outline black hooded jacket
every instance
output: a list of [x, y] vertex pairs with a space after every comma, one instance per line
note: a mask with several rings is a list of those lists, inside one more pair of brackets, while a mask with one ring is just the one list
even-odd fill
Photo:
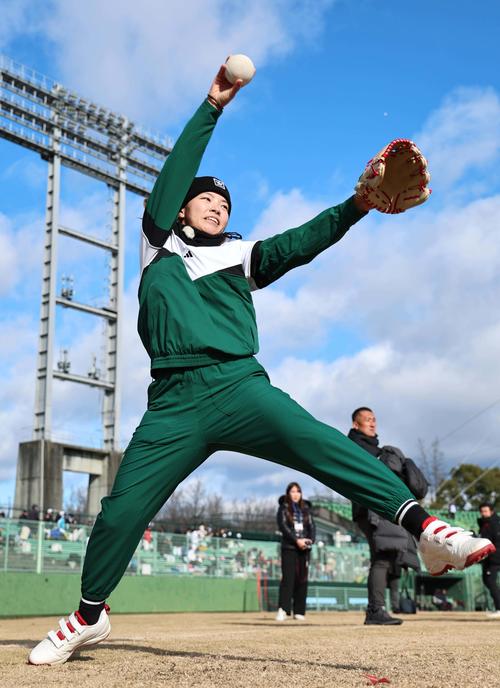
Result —
[[[352, 504], [353, 520], [358, 523], [367, 536], [369, 541], [371, 550], [378, 554], [392, 556], [397, 552], [400, 565], [410, 567], [416, 570], [420, 568], [417, 554], [416, 543], [413, 537], [404, 528], [353, 502]], [[348, 434], [349, 438], [375, 457], [380, 458], [383, 451], [379, 446], [378, 436], [370, 437], [352, 427]], [[396, 471], [389, 461], [389, 467], [405, 482], [403, 474]]]
[[296, 541], [300, 538], [309, 539], [314, 543], [316, 534], [315, 525], [311, 511], [311, 503], [307, 500], [303, 499], [303, 506], [302, 515], [303, 529], [302, 534], [297, 535], [295, 531], [294, 526], [290, 521], [288, 515], [288, 507], [285, 494], [279, 498], [279, 507], [277, 513], [277, 521], [278, 527], [282, 535], [282, 549], [297, 549]]
[[493, 513], [491, 517], [487, 518], [482, 517], [478, 518], [479, 532], [480, 536], [488, 539], [496, 546], [496, 551], [485, 559], [483, 563], [493, 565], [500, 565], [500, 519], [496, 513]]

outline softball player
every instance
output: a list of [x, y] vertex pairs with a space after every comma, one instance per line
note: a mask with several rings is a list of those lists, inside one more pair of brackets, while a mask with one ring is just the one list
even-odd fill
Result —
[[321, 213], [309, 222], [262, 241], [243, 241], [240, 235], [226, 231], [231, 211], [231, 198], [225, 183], [216, 177], [195, 177], [203, 155], [223, 108], [234, 98], [243, 82], [228, 83], [223, 65], [212, 83], [209, 94], [184, 129], [157, 180], [146, 206], [143, 221], [142, 275], [139, 290], [138, 332], [151, 358], [152, 381], [148, 391], [148, 407], [125, 452], [110, 495], [104, 499], [87, 547], [82, 579], [82, 597], [78, 611], [59, 621], [59, 627], [33, 649], [28, 660], [33, 664], [61, 664], [79, 647], [94, 644], [109, 636], [110, 626], [105, 600], [120, 581], [147, 525], [179, 484], [216, 450], [237, 451], [273, 461], [308, 474], [351, 500], [403, 525], [420, 540], [421, 555], [432, 574], [467, 566], [494, 550], [491, 544], [428, 516], [405, 485], [386, 467], [338, 431], [318, 421], [282, 391], [272, 386], [265, 370], [254, 357], [258, 349], [258, 336], [251, 290], [264, 288], [293, 268], [310, 262], [316, 255], [335, 244], [368, 210], [357, 195]]

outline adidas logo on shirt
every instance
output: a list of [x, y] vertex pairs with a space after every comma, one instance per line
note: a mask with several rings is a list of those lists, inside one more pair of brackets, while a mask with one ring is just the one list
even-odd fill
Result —
[[192, 252], [189, 249], [183, 257], [184, 259], [188, 258], [192, 258], [193, 256]]

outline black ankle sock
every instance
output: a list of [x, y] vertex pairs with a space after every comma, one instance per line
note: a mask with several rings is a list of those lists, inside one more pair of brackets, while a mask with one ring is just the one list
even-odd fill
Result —
[[105, 606], [105, 602], [93, 603], [89, 603], [81, 599], [78, 611], [79, 613], [87, 624], [90, 625], [97, 623], [100, 615]]
[[423, 524], [430, 516], [417, 502], [408, 508], [401, 520], [400, 524], [418, 540], [423, 530]]

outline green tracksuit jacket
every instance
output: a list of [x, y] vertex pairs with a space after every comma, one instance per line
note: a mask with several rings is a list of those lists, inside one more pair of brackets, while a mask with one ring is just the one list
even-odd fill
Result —
[[295, 267], [308, 263], [319, 253], [341, 239], [348, 229], [365, 214], [357, 209], [352, 199], [325, 211], [309, 222], [262, 241], [225, 240], [219, 245], [220, 238], [202, 237], [188, 238], [176, 221], [178, 212], [199, 166], [203, 154], [220, 113], [205, 100], [187, 125], [168, 158], [149, 198], [143, 220], [142, 276], [139, 291], [140, 308], [138, 326], [142, 341], [151, 358], [152, 371], [161, 368], [196, 367], [227, 359], [251, 356], [258, 352], [258, 335], [251, 290], [265, 287]]

